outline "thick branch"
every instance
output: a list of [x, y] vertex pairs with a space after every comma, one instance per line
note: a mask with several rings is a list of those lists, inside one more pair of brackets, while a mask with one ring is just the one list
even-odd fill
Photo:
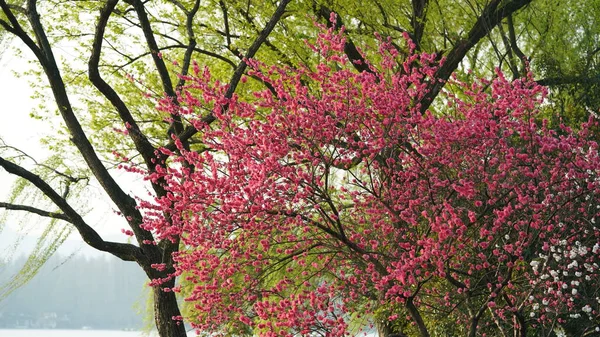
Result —
[[[88, 166], [107, 194], [123, 214], [136, 235], [137, 240], [141, 244], [144, 240], [153, 241], [153, 237], [151, 233], [140, 228], [142, 217], [134, 199], [125, 193], [112, 177], [99, 158], [93, 147], [87, 138], [79, 121], [75, 115], [67, 93], [65, 84], [62, 78], [56, 62], [48, 39], [39, 18], [36, 6], [36, 0], [28, 0], [27, 3], [29, 20], [34, 34], [43, 54], [43, 58], [38, 58], [50, 83], [54, 98], [65, 124], [71, 135], [71, 139], [78, 149]], [[155, 246], [146, 245], [147, 253], [157, 253]]]
[[[176, 94], [167, 68], [162, 58], [159, 54], [159, 48], [153, 33], [151, 25], [144, 7], [144, 3], [140, 0], [134, 0], [133, 4], [148, 46], [151, 52], [151, 55], [158, 73], [160, 77], [165, 94], [172, 100], [174, 104], [177, 104]], [[172, 116], [173, 120], [172, 127], [176, 134], [183, 132], [183, 123], [180, 114], [175, 114]]]
[[412, 39], [416, 46], [417, 51], [421, 49], [421, 41], [423, 36], [426, 20], [426, 12], [428, 4], [428, 0], [412, 0], [412, 10], [411, 25], [413, 29]]
[[[362, 55], [361, 55], [353, 41], [348, 36], [344, 46], [344, 52], [351, 62], [357, 71], [362, 72], [373, 72], [369, 67], [366, 61]], [[340, 29], [344, 26], [343, 22], [339, 14], [324, 6], [321, 6], [318, 13], [321, 17], [327, 21], [327, 24], [330, 28], [332, 24], [330, 21], [331, 14], [335, 14], [336, 19], [335, 26], [336, 29]]]
[[418, 329], [421, 336], [422, 337], [429, 337], [430, 335], [423, 319], [418, 309], [413, 302], [412, 298], [407, 299], [405, 306], [411, 317], [417, 326]]
[[[119, 0], [109, 0], [101, 11], [95, 33], [92, 51], [88, 64], [88, 68], [89, 78], [92, 83], [111, 103], [116, 109], [123, 122], [128, 125], [129, 136], [133, 141], [137, 151], [140, 153], [145, 163], [149, 170], [153, 171], [155, 166], [153, 160], [155, 157], [155, 149], [142, 132], [126, 105], [119, 96], [117, 92], [101, 77], [99, 70], [99, 63], [102, 50], [102, 43], [106, 26], [109, 18]], [[153, 184], [153, 188], [159, 194], [164, 194], [164, 190], [159, 184]]]
[[469, 32], [466, 39], [462, 39], [456, 42], [453, 48], [448, 54], [444, 63], [436, 72], [432, 79], [429, 90], [420, 103], [420, 110], [423, 114], [428, 109], [443, 87], [445, 83], [456, 69], [465, 56], [470, 50], [474, 46], [505, 18], [529, 4], [533, 0], [513, 0], [506, 2], [502, 7], [498, 7], [503, 0], [492, 0], [485, 8], [483, 12]]
[[0, 206], [9, 209], [26, 211], [40, 215], [56, 218], [70, 222], [78, 231], [80, 235], [86, 243], [96, 249], [110, 253], [125, 261], [143, 261], [145, 258], [140, 249], [134, 245], [104, 241], [98, 233], [84, 221], [80, 214], [71, 207], [70, 204], [39, 176], [25, 169], [20, 166], [0, 157], [0, 166], [10, 173], [20, 177], [28, 181], [34, 185], [56, 205], [63, 213], [51, 213], [28, 206], [16, 205], [1, 203]]

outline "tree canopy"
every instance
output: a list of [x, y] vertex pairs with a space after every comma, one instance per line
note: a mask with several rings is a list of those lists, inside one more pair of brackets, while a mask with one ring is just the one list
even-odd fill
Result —
[[[446, 98], [437, 98], [452, 74], [471, 84], [477, 75], [494, 76], [496, 67], [503, 69], [515, 79], [526, 75], [527, 64], [541, 76], [538, 83], [550, 86], [549, 102], [552, 107], [561, 106], [562, 115], [576, 127], [596, 108], [594, 90], [597, 59], [597, 0], [586, 6], [567, 1], [556, 7], [534, 0], [397, 1], [283, 1], [278, 2], [228, 1], [76, 1], [0, 1], [0, 37], [6, 41], [10, 37], [20, 40], [39, 67], [33, 70], [38, 79], [33, 85], [34, 93], [45, 102], [55, 101], [33, 112], [34, 117], [52, 120], [60, 119], [60, 129], [45, 141], [50, 155], [45, 162], [33, 160], [16, 151], [6, 139], [0, 157], [0, 167], [21, 179], [12, 197], [0, 206], [8, 211], [28, 212], [51, 220], [47, 232], [50, 242], [73, 228], [93, 247], [139, 265], [150, 279], [169, 279], [163, 285], [154, 284], [156, 322], [161, 336], [183, 336], [186, 332], [170, 318], [181, 316], [174, 293], [161, 291], [175, 286], [172, 254], [183, 248], [178, 240], [157, 240], [156, 233], [143, 226], [144, 218], [139, 209], [140, 199], [129, 194], [114, 177], [112, 168], [126, 161], [135, 171], [154, 172], [178, 163], [173, 159], [189, 151], [209, 151], [204, 131], [186, 115], [155, 110], [155, 100], [166, 96], [175, 112], [179, 103], [175, 98], [192, 79], [188, 77], [194, 62], [210, 69], [211, 77], [229, 85], [221, 94], [223, 100], [253, 98], [253, 93], [266, 89], [273, 94], [276, 85], [259, 73], [248, 73], [247, 59], [257, 58], [266, 63], [289, 67], [290, 72], [314, 72], [324, 58], [304, 42], [319, 36], [321, 30], [312, 23], [316, 20], [344, 32], [343, 53], [351, 62], [353, 75], [375, 76], [369, 64], [377, 68], [385, 58], [378, 51], [378, 35], [391, 37], [391, 44], [397, 47], [399, 63], [390, 72], [401, 71], [403, 62], [412, 54], [402, 42], [407, 35], [416, 51], [436, 55], [429, 61], [432, 70], [423, 81], [423, 93], [410, 102], [411, 108], [437, 116], [446, 113]], [[82, 216], [90, 206], [84, 199], [91, 184], [99, 186], [123, 218], [133, 239], [130, 244], [105, 241]], [[158, 198], [168, 197], [166, 181], [159, 179], [146, 186]], [[32, 256], [33, 261], [47, 258], [56, 245], [42, 243], [43, 252]], [[200, 112], [204, 123], [214, 123], [219, 117], [209, 108]], [[556, 54], [552, 46], [563, 46], [567, 39], [578, 46]], [[455, 95], [462, 96], [465, 87], [454, 85]], [[36, 272], [38, 264], [32, 263], [31, 273]], [[305, 79], [313, 90], [319, 86]], [[328, 21], [333, 13], [337, 20]]]
[[[547, 335], [559, 323], [580, 335], [596, 331], [598, 324], [597, 280], [600, 245], [598, 226], [600, 156], [590, 128], [598, 122], [584, 123], [577, 132], [563, 125], [560, 133], [549, 128], [546, 120], [536, 123], [546, 91], [529, 77], [510, 82], [501, 72], [493, 81], [482, 80], [469, 84], [451, 83], [462, 88], [463, 99], [449, 94], [443, 114], [422, 113], [420, 103], [429, 93], [429, 82], [440, 71], [434, 54], [418, 53], [399, 61], [397, 49], [387, 42], [380, 43], [381, 62], [358, 74], [344, 53], [346, 39], [331, 29], [312, 46], [324, 60], [313, 69], [271, 66], [251, 61], [252, 72], [274, 89], [255, 92], [255, 99], [223, 98], [228, 86], [213, 83], [209, 70], [196, 67], [177, 103], [164, 99], [161, 110], [185, 116], [203, 135], [203, 151], [188, 151], [178, 142], [178, 153], [167, 153], [177, 164], [147, 175], [153, 181], [165, 180], [166, 195], [147, 204], [146, 227], [155, 230], [159, 238], [181, 241], [186, 248], [175, 255], [175, 272], [193, 285], [185, 298], [194, 304], [196, 316], [190, 317], [200, 331], [270, 336], [321, 333], [327, 336], [345, 336], [353, 314], [373, 316], [380, 334], [431, 336], [437, 333], [472, 336], [485, 335]], [[209, 125], [201, 112], [211, 108], [215, 119]], [[417, 48], [407, 34], [409, 50]]]

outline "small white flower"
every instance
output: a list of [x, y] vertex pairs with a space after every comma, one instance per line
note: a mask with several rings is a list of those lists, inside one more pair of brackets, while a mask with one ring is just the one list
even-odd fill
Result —
[[577, 255], [577, 251], [575, 248], [573, 249], [569, 252], [569, 257], [570, 259], [574, 259]]
[[559, 255], [555, 253], [554, 252], [553, 257], [558, 263], [560, 261], [561, 259], [560, 255]]

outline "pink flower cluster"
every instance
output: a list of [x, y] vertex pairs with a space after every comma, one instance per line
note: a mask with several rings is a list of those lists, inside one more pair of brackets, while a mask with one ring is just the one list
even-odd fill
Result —
[[[445, 94], [435, 112], [419, 113], [419, 103], [433, 81], [438, 64], [433, 54], [411, 54], [402, 61], [390, 43], [381, 42], [378, 57], [382, 60], [371, 67], [372, 72], [357, 73], [343, 54], [344, 37], [329, 30], [322, 33], [314, 47], [324, 61], [313, 68], [268, 67], [255, 60], [247, 61], [253, 70], [250, 75], [270, 84], [275, 89], [255, 92], [251, 97], [224, 98], [225, 86], [211, 80], [209, 70], [196, 68], [176, 107], [169, 99], [160, 103], [161, 110], [182, 115], [201, 132], [203, 145], [187, 152], [181, 145], [177, 154], [171, 152], [170, 166], [147, 176], [149, 180], [165, 179], [169, 195], [145, 206], [145, 225], [163, 239], [179, 238], [185, 248], [175, 256], [177, 275], [181, 276], [186, 300], [194, 306], [190, 320], [198, 330], [214, 333], [251, 333], [263, 336], [309, 335], [317, 331], [329, 336], [347, 335], [350, 313], [368, 314], [385, 307], [392, 320], [407, 318], [425, 327], [441, 317], [480, 331], [521, 331], [576, 319], [593, 329], [599, 322], [598, 282], [600, 166], [597, 144], [591, 139], [592, 120], [576, 131], [564, 126], [552, 128], [539, 117], [545, 91], [528, 78], [510, 82], [499, 73], [494, 80], [468, 84], [453, 82], [462, 95]], [[201, 120], [208, 110], [217, 120], [208, 126]]]

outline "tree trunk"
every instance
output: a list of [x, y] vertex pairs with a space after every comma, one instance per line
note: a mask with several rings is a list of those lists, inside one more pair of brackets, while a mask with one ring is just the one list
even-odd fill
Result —
[[379, 337], [406, 337], [406, 335], [400, 331], [395, 331], [389, 321], [384, 321], [380, 320], [376, 322], [376, 326], [378, 334]]
[[164, 288], [172, 288], [174, 285], [174, 279], [159, 286], [154, 286], [153, 289], [154, 312], [155, 322], [160, 337], [187, 337], [185, 327], [182, 321], [173, 319], [175, 317], [180, 317], [181, 315], [175, 294], [173, 291], [166, 292], [161, 289]]

